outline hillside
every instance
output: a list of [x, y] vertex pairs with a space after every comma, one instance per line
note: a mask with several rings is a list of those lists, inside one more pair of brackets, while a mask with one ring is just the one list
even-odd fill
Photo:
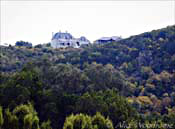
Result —
[[9, 107], [12, 112], [21, 104], [27, 104], [31, 102], [38, 113], [38, 117], [42, 123], [50, 118], [52, 129], [63, 128], [66, 117], [73, 113], [75, 114], [82, 113], [87, 114], [92, 116], [99, 112], [106, 117], [109, 116], [115, 128], [122, 120], [132, 124], [137, 122], [150, 123], [154, 123], [157, 119], [161, 123], [173, 123], [175, 120], [175, 25], [164, 28], [143, 33], [139, 35], [132, 36], [126, 39], [102, 45], [90, 45], [92, 46], [76, 49], [72, 48], [62, 49], [54, 49], [49, 46], [38, 45], [34, 47], [22, 47], [18, 46], [0, 47], [1, 51], [0, 56], [1, 60], [0, 69], [1, 74], [0, 97], [0, 104], [4, 109]]

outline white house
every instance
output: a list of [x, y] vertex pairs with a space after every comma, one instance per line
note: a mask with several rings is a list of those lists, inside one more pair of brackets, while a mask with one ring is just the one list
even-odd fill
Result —
[[69, 47], [78, 48], [81, 46], [85, 45], [89, 45], [90, 44], [89, 40], [88, 40], [84, 37], [83, 36], [79, 38], [74, 38], [70, 33], [64, 32], [66, 33], [60, 32], [53, 34], [52, 37], [51, 42], [51, 46], [54, 48], [65, 48]]

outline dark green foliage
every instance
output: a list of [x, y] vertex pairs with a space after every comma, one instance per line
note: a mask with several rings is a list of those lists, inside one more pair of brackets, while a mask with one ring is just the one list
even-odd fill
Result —
[[[13, 114], [15, 120], [19, 121], [18, 126], [24, 125], [25, 127], [30, 128], [32, 124], [36, 125], [36, 129], [39, 122], [38, 118], [31, 115], [32, 114], [27, 115], [29, 111], [26, 105], [16, 106], [20, 104], [25, 104], [29, 101], [33, 102], [36, 110], [41, 121], [47, 121], [49, 118], [52, 122], [52, 128], [61, 128], [66, 117], [72, 113], [86, 113], [90, 115], [94, 115], [98, 111], [102, 113], [112, 119], [115, 125], [122, 120], [126, 120], [130, 121], [131, 117], [135, 117], [134, 112], [135, 112], [123, 97], [120, 97], [118, 93], [123, 91], [119, 88], [125, 86], [122, 75], [115, 70], [112, 65], [107, 65], [103, 67], [99, 64], [95, 64], [84, 66], [84, 71], [70, 65], [60, 64], [58, 66], [50, 66], [48, 70], [43, 70], [49, 66], [44, 66], [39, 68], [34, 66], [34, 64], [29, 64], [23, 68], [22, 71], [11, 76], [8, 81], [1, 85], [1, 99], [0, 103], [5, 107], [10, 107], [10, 109], [14, 109]], [[101, 81], [104, 82], [99, 85], [95, 78], [95, 77]], [[91, 72], [95, 71], [97, 74], [96, 76], [92, 76]], [[107, 80], [103, 79], [99, 79], [104, 77], [107, 76]], [[48, 76], [44, 76], [46, 71]], [[20, 110], [23, 110], [22, 115], [20, 111]], [[87, 104], [86, 108], [83, 106]], [[43, 124], [43, 129], [45, 125], [47, 124]], [[110, 89], [116, 89], [114, 90], [108, 90]], [[31, 119], [35, 119], [32, 122]], [[58, 126], [57, 123], [61, 123]], [[90, 69], [93, 68], [93, 70]]]
[[114, 125], [116, 125], [120, 122], [125, 121], [129, 121], [134, 118], [137, 117], [137, 113], [127, 102], [124, 98], [118, 95], [116, 91], [112, 90], [108, 90], [104, 92], [98, 92], [90, 93], [86, 93], [80, 97], [76, 104], [76, 112], [80, 112], [89, 114], [93, 115], [97, 112], [101, 112], [102, 113], [106, 116], [110, 116], [109, 117], [113, 122]]
[[32, 47], [32, 44], [28, 42], [22, 41], [17, 41], [15, 44], [15, 46], [20, 46], [18, 47], [24, 46], [30, 48]]
[[24, 68], [21, 72], [16, 74], [17, 75], [12, 75], [12, 78], [5, 83], [1, 85], [0, 92], [1, 90], [2, 96], [0, 99], [1, 101], [2, 102], [0, 103], [6, 107], [12, 104], [13, 106], [17, 106], [15, 105], [13, 105], [16, 100], [17, 104], [16, 102], [17, 105], [24, 103], [25, 103], [30, 100], [37, 100], [40, 89], [41, 91], [42, 86], [42, 82], [40, 81], [37, 73], [31, 70], [26, 71], [26, 68]]

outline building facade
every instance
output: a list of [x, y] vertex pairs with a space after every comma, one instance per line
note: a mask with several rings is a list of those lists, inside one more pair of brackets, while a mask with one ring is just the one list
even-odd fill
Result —
[[90, 43], [90, 41], [88, 40], [83, 36], [79, 38], [74, 38], [70, 33], [64, 32], [66, 33], [60, 32], [53, 34], [51, 41], [51, 46], [54, 48], [65, 48], [69, 47], [78, 48], [81, 46], [88, 46]]
[[94, 43], [99, 44], [104, 44], [114, 42], [120, 41], [122, 38], [117, 36], [114, 36], [110, 37], [103, 37], [95, 41]]

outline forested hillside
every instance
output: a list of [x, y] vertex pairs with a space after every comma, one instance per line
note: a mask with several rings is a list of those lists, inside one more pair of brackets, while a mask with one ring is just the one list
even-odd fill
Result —
[[137, 124], [158, 124], [154, 129], [165, 129], [165, 123], [175, 129], [175, 25], [164, 28], [133, 36], [119, 41], [101, 45], [94, 44], [87, 47], [76, 49], [72, 48], [62, 49], [54, 49], [48, 44], [31, 47], [19, 45], [6, 47], [1, 45], [0, 60], [1, 58], [0, 67], [0, 129], [77, 129], [124, 129], [121, 123], [125, 122], [125, 126], [129, 124], [131, 129], [144, 129]]

